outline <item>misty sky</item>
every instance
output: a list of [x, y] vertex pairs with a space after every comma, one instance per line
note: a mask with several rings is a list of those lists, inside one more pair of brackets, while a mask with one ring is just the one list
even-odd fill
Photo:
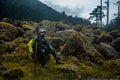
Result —
[[[61, 12], [64, 11], [66, 11], [64, 12], [68, 15], [71, 15], [80, 17], [87, 18], [85, 19], [89, 18], [90, 14], [89, 16], [90, 11], [91, 13], [93, 9], [97, 7], [97, 5], [101, 4], [100, 3], [100, 0], [38, 0], [40, 1], [56, 10], [57, 11]], [[120, 0], [109, 0], [110, 2], [110, 19], [114, 18], [114, 16], [115, 18], [114, 13], [117, 13], [117, 5], [112, 4], [116, 2]], [[103, 6], [106, 6], [105, 2], [108, 0], [103, 0]], [[104, 12], [106, 13], [105, 9]]]

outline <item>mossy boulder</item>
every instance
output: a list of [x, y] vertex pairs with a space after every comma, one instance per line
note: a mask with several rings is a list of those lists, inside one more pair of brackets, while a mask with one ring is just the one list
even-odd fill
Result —
[[63, 31], [67, 29], [70, 29], [70, 25], [66, 24], [62, 22], [58, 22], [59, 23], [56, 23], [55, 27], [57, 32], [58, 31]]
[[[0, 76], [2, 76], [5, 70], [6, 72], [7, 68], [3, 65], [0, 65]], [[1, 80], [1, 79], [0, 78], [0, 80]]]
[[22, 70], [17, 68], [14, 68], [6, 70], [3, 74], [4, 79], [7, 80], [17, 80], [22, 77], [24, 76], [24, 74]]
[[47, 37], [48, 42], [50, 43], [55, 50], [60, 51], [60, 46], [64, 45], [64, 40], [62, 38], [58, 37]]
[[[6, 38], [11, 39], [9, 40], [14, 40], [17, 36], [18, 32], [16, 27], [14, 25], [4, 22], [0, 22], [0, 34], [6, 36]], [[4, 40], [4, 39], [3, 38], [3, 40]]]
[[0, 34], [0, 43], [3, 43], [7, 41], [8, 41], [12, 40], [5, 35], [1, 34]]
[[17, 26], [18, 27], [22, 28], [23, 24], [23, 22], [19, 20], [14, 20], [13, 25]]
[[108, 33], [104, 31], [98, 36], [98, 37], [96, 42], [99, 43], [103, 42], [106, 43], [111, 43], [112, 41], [112, 36], [108, 34], [110, 33]]
[[81, 32], [86, 36], [87, 36], [86, 39], [87, 37], [91, 44], [93, 42], [95, 38], [95, 34], [91, 31], [94, 31], [92, 29], [88, 29], [85, 27], [84, 27]]
[[48, 37], [49, 36], [53, 36], [55, 32], [67, 30], [65, 29], [71, 29], [70, 25], [66, 24], [62, 22], [56, 22], [45, 20], [41, 22], [42, 26], [40, 26], [40, 27], [45, 29], [47, 32]]
[[64, 72], [78, 72], [79, 70], [78, 66], [74, 64], [67, 64], [63, 65], [59, 65], [55, 67], [56, 69], [61, 71]]
[[104, 43], [100, 43], [100, 45], [96, 45], [96, 49], [100, 52], [98, 53], [102, 53], [100, 54], [103, 55], [104, 59], [114, 59], [120, 56], [118, 54], [116, 51], [113, 47], [108, 44]]
[[107, 73], [109, 70], [109, 75], [107, 76], [109, 76], [113, 77], [111, 76], [116, 77], [118, 76], [118, 80], [120, 79], [119, 76], [120, 78], [120, 57], [119, 59], [106, 61], [104, 63], [102, 67], [101, 65], [102, 70], [103, 70]]
[[58, 31], [53, 35], [56, 37], [62, 37], [62, 38], [70, 36], [72, 33], [77, 32], [75, 30], [69, 29], [67, 30], [62, 31]]
[[22, 44], [25, 43], [29, 42], [28, 41], [27, 39], [22, 37], [19, 37], [15, 39], [11, 42], [13, 42], [15, 44], [16, 48]]
[[0, 80], [4, 80], [3, 77], [0, 76]]
[[101, 60], [102, 60], [102, 55], [97, 51], [86, 37], [85, 35], [79, 32], [80, 33], [73, 33], [71, 37], [65, 45], [62, 51], [61, 52], [62, 54], [67, 55], [72, 55], [78, 58], [79, 59], [91, 60], [92, 61], [97, 62]]
[[45, 30], [47, 31], [47, 35], [50, 36], [54, 35], [54, 34], [56, 30], [55, 25], [56, 27], [56, 22], [48, 21], [49, 20], [45, 20], [40, 23], [43, 25], [39, 27], [46, 29]]
[[83, 30], [81, 29], [85, 26], [81, 25], [75, 25], [74, 28], [74, 30], [79, 32]]
[[12, 42], [7, 42], [0, 44], [0, 54], [2, 54], [6, 52], [10, 52], [9, 53], [13, 51], [14, 51], [15, 47], [15, 44]]
[[114, 41], [113, 39], [112, 45], [119, 53], [120, 51], [120, 37], [116, 38]]
[[114, 39], [118, 37], [120, 37], [120, 31], [118, 30], [114, 30], [108, 33], [114, 38]]
[[25, 38], [19, 37], [10, 42], [5, 42], [0, 44], [0, 54], [7, 52], [10, 53], [13, 51], [22, 44], [25, 43], [27, 43], [29, 41]]
[[13, 23], [12, 19], [5, 17], [5, 19], [4, 17], [2, 21], [8, 23], [12, 24]]
[[17, 26], [18, 34], [18, 35], [16, 36], [21, 37], [23, 36], [25, 32], [22, 28], [18, 27]]
[[32, 26], [27, 24], [23, 24], [22, 29], [27, 30], [33, 30], [33, 27]]
[[[23, 43], [19, 45], [11, 54], [15, 55], [14, 56], [10, 58], [13, 60], [28, 59], [30, 54], [28, 51], [27, 45], [24, 43]], [[8, 57], [9, 57], [9, 56], [8, 55]]]

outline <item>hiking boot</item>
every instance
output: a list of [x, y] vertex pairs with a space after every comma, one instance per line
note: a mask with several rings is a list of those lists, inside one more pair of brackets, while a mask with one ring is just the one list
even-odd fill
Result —
[[58, 60], [57, 59], [56, 64], [64, 64], [64, 62], [60, 60]]

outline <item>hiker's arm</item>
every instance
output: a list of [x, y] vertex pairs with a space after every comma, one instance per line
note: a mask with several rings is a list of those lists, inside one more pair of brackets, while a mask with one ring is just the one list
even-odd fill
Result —
[[58, 55], [56, 50], [48, 43], [46, 39], [45, 40], [46, 46], [47, 46], [50, 52], [51, 54], [52, 52], [52, 54], [56, 59], [57, 60], [61, 59], [60, 58]]

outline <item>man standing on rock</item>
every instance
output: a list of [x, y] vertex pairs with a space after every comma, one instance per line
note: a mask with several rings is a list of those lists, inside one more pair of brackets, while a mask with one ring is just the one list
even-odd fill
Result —
[[50, 53], [53, 55], [56, 60], [56, 64], [63, 64], [64, 62], [60, 60], [60, 58], [54, 48], [49, 44], [45, 38], [46, 31], [44, 29], [40, 28], [41, 29], [38, 29], [37, 35], [33, 40], [33, 47], [32, 45], [33, 49], [34, 54], [33, 52], [33, 57], [34, 59], [36, 55], [36, 59], [39, 61], [40, 61], [41, 64], [43, 68], [44, 66], [45, 68], [48, 67], [47, 64], [46, 64], [50, 57], [49, 56]]

